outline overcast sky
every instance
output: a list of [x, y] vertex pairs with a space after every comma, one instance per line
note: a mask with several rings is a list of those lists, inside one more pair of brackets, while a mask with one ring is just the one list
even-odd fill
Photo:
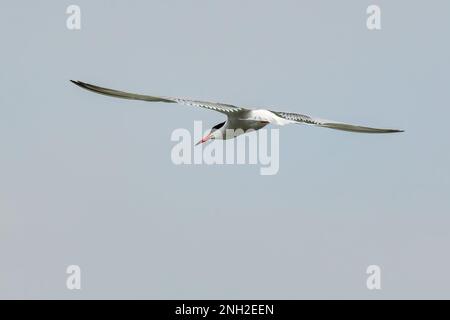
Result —
[[[199, 1], [2, 1], [0, 5], [1, 62], [0, 85], [0, 298], [189, 298], [194, 299], [239, 298], [290, 299], [313, 298], [450, 298], [450, 257], [449, 143], [450, 5], [449, 1], [286, 1]], [[175, 128], [193, 129], [195, 119], [210, 127], [224, 120], [224, 115], [206, 110], [164, 104], [114, 99], [84, 91], [69, 82], [70, 78], [133, 92], [186, 97], [302, 113], [345, 122], [405, 129], [402, 135], [363, 135], [305, 126], [285, 126], [280, 131], [280, 167], [277, 175], [261, 176], [256, 165], [175, 166], [169, 157], [175, 143], [169, 139]], [[382, 267], [382, 290], [373, 292], [366, 288], [366, 267], [373, 264]], [[366, 8], [373, 3], [380, 5], [382, 30], [370, 32], [366, 26]], [[82, 290], [66, 289], [66, 267], [73, 264], [81, 266]], [[66, 7], [72, 3], [81, 6], [81, 30], [66, 29]]]

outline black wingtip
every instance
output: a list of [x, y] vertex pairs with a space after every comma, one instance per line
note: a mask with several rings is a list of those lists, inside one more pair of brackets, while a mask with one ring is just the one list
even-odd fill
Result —
[[76, 80], [71, 80], [69, 81], [76, 85], [82, 88], [88, 89], [87, 86], [87, 84], [83, 82]]

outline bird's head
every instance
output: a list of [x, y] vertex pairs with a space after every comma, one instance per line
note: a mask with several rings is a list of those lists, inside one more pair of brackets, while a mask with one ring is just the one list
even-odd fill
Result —
[[222, 139], [222, 135], [223, 135], [222, 131], [220, 129], [225, 125], [225, 121], [214, 126], [207, 135], [204, 136], [200, 141], [196, 143], [196, 146], [209, 140], [218, 139]]

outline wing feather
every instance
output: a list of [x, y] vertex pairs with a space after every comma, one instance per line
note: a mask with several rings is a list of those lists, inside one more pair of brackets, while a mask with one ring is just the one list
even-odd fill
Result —
[[305, 115], [294, 113], [285, 112], [281, 112], [271, 111], [276, 115], [284, 119], [306, 124], [319, 126], [337, 130], [347, 131], [351, 132], [370, 133], [390, 133], [403, 132], [403, 130], [392, 129], [376, 128], [362, 126], [343, 123], [315, 118]]
[[176, 103], [191, 106], [200, 107], [211, 110], [220, 112], [226, 114], [241, 111], [246, 109], [228, 104], [210, 102], [169, 97], [164, 97], [145, 95], [126, 92], [102, 87], [86, 83], [79, 81], [75, 81], [71, 80], [71, 82], [80, 87], [85, 89], [96, 93], [119, 98], [155, 102]]

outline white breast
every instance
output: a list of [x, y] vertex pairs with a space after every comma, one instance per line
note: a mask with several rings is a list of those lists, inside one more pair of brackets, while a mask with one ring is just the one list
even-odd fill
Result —
[[256, 121], [266, 121], [276, 125], [280, 125], [281, 126], [292, 123], [295, 123], [295, 121], [284, 119], [280, 117], [268, 110], [262, 109], [258, 109], [256, 110], [252, 110], [250, 114], [249, 118]]

